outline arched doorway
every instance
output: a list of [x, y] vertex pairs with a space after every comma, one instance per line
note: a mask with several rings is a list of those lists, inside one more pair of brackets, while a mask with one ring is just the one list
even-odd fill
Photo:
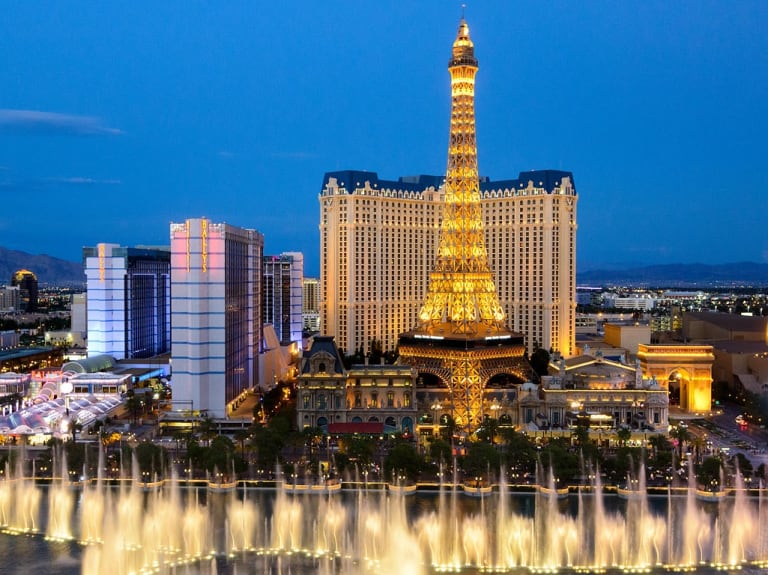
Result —
[[686, 401], [688, 389], [688, 379], [686, 371], [678, 368], [671, 371], [668, 377], [667, 385], [668, 385], [670, 404], [673, 405], [680, 405], [681, 408], [685, 409], [687, 401]]
[[409, 417], [404, 417], [402, 421], [402, 432], [406, 435], [411, 435], [413, 432], [413, 420]]

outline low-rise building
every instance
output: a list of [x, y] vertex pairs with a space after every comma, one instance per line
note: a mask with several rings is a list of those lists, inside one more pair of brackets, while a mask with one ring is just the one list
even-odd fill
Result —
[[667, 390], [662, 382], [643, 378], [639, 365], [632, 366], [603, 358], [598, 352], [595, 356], [585, 355], [564, 359], [550, 365], [549, 375], [543, 377], [540, 386], [529, 383], [522, 385], [519, 400], [519, 421], [522, 428], [528, 432], [572, 432], [577, 425], [583, 425], [606, 439], [614, 436], [620, 428], [627, 428], [636, 434], [663, 433], [668, 431], [669, 400]]
[[406, 365], [356, 365], [347, 370], [332, 336], [315, 336], [311, 347], [304, 355], [297, 381], [297, 422], [299, 429], [310, 427], [320, 428], [326, 433], [330, 430], [336, 433], [352, 432], [357, 424], [370, 423], [380, 423], [382, 432], [387, 433], [401, 432], [407, 434], [413, 433], [417, 415], [415, 388], [416, 372]]

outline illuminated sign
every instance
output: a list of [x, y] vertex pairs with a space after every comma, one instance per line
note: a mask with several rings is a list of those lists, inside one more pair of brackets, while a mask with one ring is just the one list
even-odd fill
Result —
[[201, 256], [202, 272], [207, 272], [208, 246], [208, 221], [205, 219], [201, 219]]
[[99, 276], [100, 281], [104, 283], [105, 277], [105, 244], [99, 244], [98, 247]]
[[187, 220], [186, 225], [186, 269], [189, 273], [191, 266], [191, 262], [190, 239], [190, 229], [189, 220]]

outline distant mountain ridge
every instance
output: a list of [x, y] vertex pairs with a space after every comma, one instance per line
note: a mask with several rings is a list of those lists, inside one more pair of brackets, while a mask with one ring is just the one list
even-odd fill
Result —
[[581, 285], [621, 285], [667, 287], [687, 287], [768, 286], [768, 264], [752, 262], [737, 262], [722, 264], [674, 264], [652, 265], [622, 269], [594, 269], [581, 273], [577, 272], [577, 283]]
[[22, 269], [27, 269], [36, 274], [39, 283], [44, 284], [64, 286], [81, 284], [85, 284], [85, 276], [82, 263], [65, 260], [46, 255], [35, 255], [20, 251], [6, 248], [0, 246], [0, 285], [4, 284], [9, 285], [13, 272]]

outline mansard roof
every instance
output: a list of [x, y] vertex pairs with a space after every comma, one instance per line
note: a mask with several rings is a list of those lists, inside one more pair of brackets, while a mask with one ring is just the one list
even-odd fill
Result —
[[[325, 172], [322, 188], [328, 185], [330, 178], [335, 178], [339, 187], [343, 187], [351, 194], [357, 189], [365, 188], [365, 182], [369, 182], [371, 188], [397, 190], [412, 192], [422, 192], [432, 187], [438, 190], [445, 180], [445, 175], [430, 175], [402, 176], [395, 180], [380, 179], [377, 172], [353, 170]], [[520, 172], [516, 179], [491, 180], [487, 177], [480, 177], [480, 189], [481, 193], [494, 190], [519, 190], [527, 188], [530, 181], [537, 188], [543, 188], [547, 194], [551, 194], [561, 185], [563, 178], [568, 177], [575, 192], [575, 184], [572, 172], [557, 170], [531, 170]]]

